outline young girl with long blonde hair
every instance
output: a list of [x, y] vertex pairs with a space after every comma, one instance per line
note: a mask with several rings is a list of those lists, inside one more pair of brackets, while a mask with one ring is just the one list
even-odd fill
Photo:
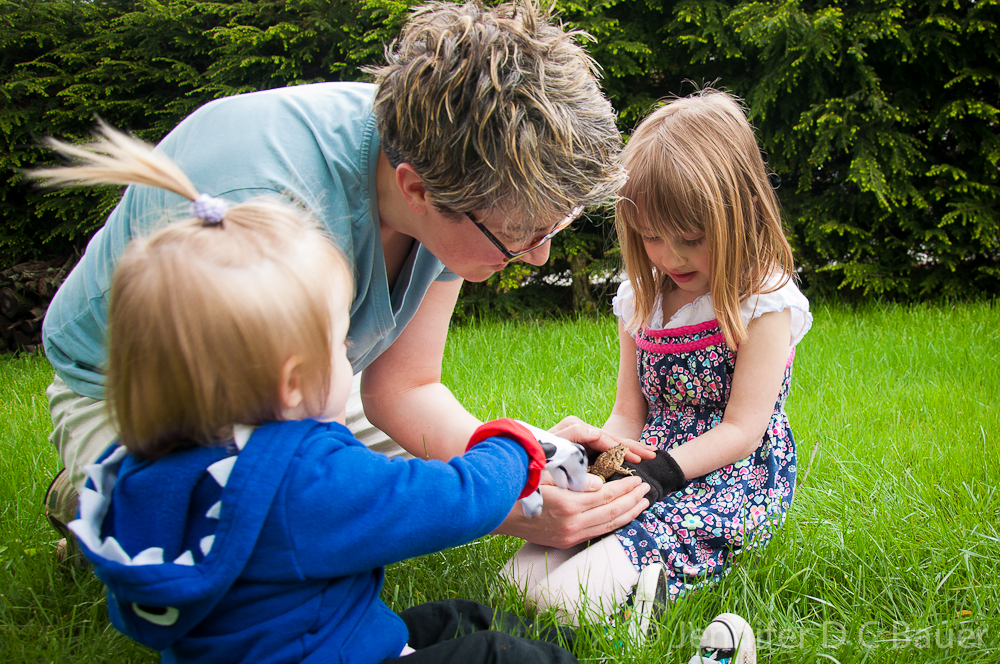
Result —
[[507, 572], [528, 589], [529, 597], [541, 606], [560, 606], [574, 616], [586, 601], [603, 603], [604, 611], [625, 601], [634, 585], [637, 612], [648, 617], [648, 605], [722, 578], [739, 552], [765, 544], [785, 515], [794, 493], [796, 450], [785, 411], [795, 347], [812, 324], [808, 302], [795, 285], [792, 253], [782, 229], [779, 206], [753, 132], [738, 101], [724, 92], [705, 90], [689, 97], [674, 99], [647, 117], [632, 134], [623, 156], [629, 178], [616, 207], [616, 226], [629, 279], [620, 286], [612, 307], [619, 320], [620, 360], [616, 402], [604, 430], [626, 439], [637, 439], [656, 449], [657, 458], [626, 466], [651, 484], [650, 507], [634, 521], [588, 547], [563, 552], [527, 544], [511, 562]]

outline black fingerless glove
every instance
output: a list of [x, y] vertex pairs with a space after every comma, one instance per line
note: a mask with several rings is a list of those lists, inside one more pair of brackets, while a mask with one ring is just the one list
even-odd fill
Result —
[[[624, 462], [620, 465], [632, 471], [651, 487], [646, 496], [651, 505], [669, 494], [683, 489], [688, 483], [682, 470], [676, 461], [668, 451], [656, 450], [654, 459], [645, 459], [639, 463]], [[608, 481], [620, 479], [627, 476], [617, 472], [610, 477]]]

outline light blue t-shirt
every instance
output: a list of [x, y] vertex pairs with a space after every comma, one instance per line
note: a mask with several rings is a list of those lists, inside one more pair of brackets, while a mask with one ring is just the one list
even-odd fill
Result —
[[[286, 195], [307, 205], [353, 266], [357, 293], [351, 308], [348, 353], [355, 372], [359, 372], [393, 343], [413, 316], [433, 281], [458, 278], [422, 245], [415, 244], [390, 294], [384, 264], [375, 191], [376, 168], [380, 147], [372, 106], [375, 85], [360, 83], [323, 83], [251, 93], [213, 101], [190, 115], [157, 146], [185, 172], [199, 191], [237, 203], [260, 195]], [[102, 229], [91, 240], [84, 255], [58, 291], [46, 314], [42, 331], [46, 355], [64, 381], [75, 393], [103, 400], [107, 298], [116, 260], [132, 237], [145, 235], [165, 223], [189, 217], [187, 201], [171, 192], [144, 186], [130, 186]]]

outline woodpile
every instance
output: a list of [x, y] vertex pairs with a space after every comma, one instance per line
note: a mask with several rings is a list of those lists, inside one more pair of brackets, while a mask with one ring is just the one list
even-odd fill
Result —
[[46, 309], [56, 291], [77, 261], [78, 255], [45, 261], [22, 263], [0, 272], [0, 354], [18, 351], [32, 352], [41, 346], [41, 328]]

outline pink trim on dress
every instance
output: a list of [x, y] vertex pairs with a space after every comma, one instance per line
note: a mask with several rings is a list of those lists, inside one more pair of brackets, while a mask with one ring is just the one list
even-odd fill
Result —
[[787, 360], [785, 368], [786, 370], [793, 365], [793, 361], [795, 356], [795, 346], [792, 346], [790, 353]]
[[681, 353], [704, 349], [710, 346], [720, 345], [724, 343], [724, 335], [720, 333], [694, 341], [679, 343], [655, 343], [641, 337], [636, 339], [636, 343], [638, 347], [646, 351], [666, 354], [669, 353]]
[[654, 338], [683, 336], [709, 330], [719, 326], [718, 320], [715, 319], [692, 325], [674, 328], [651, 330], [643, 326], [643, 332], [650, 337]]
[[671, 343], [657, 343], [651, 340], [659, 338], [674, 338], [692, 335], [719, 328], [719, 324], [717, 318], [697, 324], [673, 328], [651, 330], [644, 326], [636, 339], [637, 346], [645, 351], [659, 353], [681, 353], [699, 350], [724, 343], [724, 336], [721, 332], [694, 341]]

